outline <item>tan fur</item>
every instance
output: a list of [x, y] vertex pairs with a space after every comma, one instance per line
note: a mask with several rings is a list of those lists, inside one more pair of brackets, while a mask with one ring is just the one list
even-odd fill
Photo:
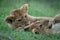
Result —
[[27, 12], [28, 14], [27, 10], [28, 8], [27, 4], [24, 4], [23, 7], [22, 5], [20, 9], [16, 9], [12, 11], [8, 17], [6, 17], [6, 21], [9, 25], [10, 26], [14, 29], [18, 28], [19, 27], [24, 27], [29, 24], [29, 18], [27, 16]]
[[[52, 24], [52, 28], [49, 28], [50, 24], [49, 26], [49, 22], [52, 22], [50, 21], [48, 22], [47, 20], [39, 20], [41, 21], [37, 21], [25, 28], [26, 31], [31, 31], [32, 33], [36, 33], [49, 34], [60, 34], [60, 23]], [[43, 26], [40, 26], [41, 25]]]
[[46, 34], [47, 29], [49, 29], [50, 23], [49, 25], [50, 20], [46, 19], [38, 21], [37, 21], [33, 23], [25, 28], [25, 31], [32, 31], [34, 33], [41, 33]]
[[8, 17], [6, 17], [6, 21], [10, 27], [11, 26], [13, 29], [20, 28], [25, 28], [23, 27], [27, 26], [32, 23], [40, 20], [44, 20], [47, 19], [52, 20], [54, 18], [46, 17], [36, 17], [28, 15], [28, 4], [24, 4], [23, 7], [22, 5], [20, 9], [16, 9], [12, 11]]
[[56, 33], [60, 34], [60, 14], [58, 14], [54, 17], [53, 21], [52, 28], [48, 30], [51, 31], [51, 34], [55, 34]]
[[[47, 29], [45, 30], [45, 34], [60, 34], [60, 23], [57, 23], [51, 26], [53, 27], [51, 29]], [[45, 28], [44, 27], [44, 29], [45, 29]]]
[[60, 23], [60, 14], [57, 14], [54, 18], [54, 22], [56, 23]]

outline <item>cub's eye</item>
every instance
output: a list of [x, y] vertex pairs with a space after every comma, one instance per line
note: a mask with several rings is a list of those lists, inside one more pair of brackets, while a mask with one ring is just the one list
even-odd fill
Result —
[[42, 25], [38, 26], [41, 28], [44, 26]]
[[27, 16], [28, 15], [25, 15], [25, 19]]
[[17, 21], [19, 22], [23, 20], [19, 19]]

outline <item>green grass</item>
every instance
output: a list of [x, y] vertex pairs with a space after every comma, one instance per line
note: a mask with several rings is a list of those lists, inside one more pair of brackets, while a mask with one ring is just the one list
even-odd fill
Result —
[[29, 11], [28, 9], [29, 12], [28, 13], [33, 16], [42, 16], [53, 17], [57, 14], [60, 13], [60, 8], [59, 10], [60, 6], [59, 3], [60, 5], [60, 1], [56, 1], [53, 3], [48, 2], [50, 1], [42, 0], [33, 0], [29, 1], [25, 0], [0, 0], [0, 33], [2, 33], [12, 37], [13, 39], [18, 40], [60, 40], [60, 35], [47, 35], [37, 34], [33, 34], [30, 32], [25, 32], [22, 30], [18, 32], [13, 31], [11, 28], [9, 28], [7, 24], [4, 20], [7, 15], [9, 15], [9, 12], [14, 9], [21, 8], [19, 7], [25, 3], [28, 3], [29, 5]]

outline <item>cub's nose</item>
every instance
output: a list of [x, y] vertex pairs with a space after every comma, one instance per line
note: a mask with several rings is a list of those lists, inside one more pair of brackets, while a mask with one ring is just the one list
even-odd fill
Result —
[[13, 19], [12, 18], [8, 18], [7, 17], [6, 22], [11, 24], [13, 21]]

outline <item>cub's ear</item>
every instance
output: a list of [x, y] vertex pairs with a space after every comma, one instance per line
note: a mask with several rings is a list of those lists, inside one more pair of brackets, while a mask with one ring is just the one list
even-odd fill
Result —
[[54, 18], [53, 22], [54, 20], [54, 23], [60, 23], [60, 14], [57, 14]]
[[19, 9], [15, 9], [11, 11], [11, 15], [19, 15], [20, 14], [20, 10]]
[[23, 4], [25, 5], [21, 6], [20, 11], [25, 12], [26, 13], [28, 9], [28, 4]]
[[8, 23], [10, 23], [10, 24], [14, 21], [13, 16], [10, 16], [6, 17], [5, 21]]
[[59, 21], [56, 17], [56, 19], [54, 19], [54, 23], [60, 23], [60, 19]]

